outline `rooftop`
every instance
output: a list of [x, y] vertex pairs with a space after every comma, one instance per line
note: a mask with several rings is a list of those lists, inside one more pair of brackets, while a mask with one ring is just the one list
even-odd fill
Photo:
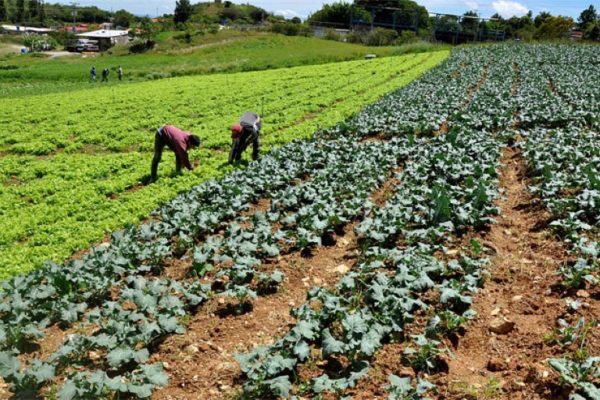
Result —
[[3, 30], [14, 32], [25, 32], [46, 33], [55, 31], [53, 29], [45, 28], [30, 27], [26, 26], [12, 25], [0, 25]]
[[84, 37], [105, 38], [109, 38], [123, 36], [128, 35], [128, 31], [122, 30], [98, 30], [96, 31], [88, 32], [79, 34], [76, 36]]

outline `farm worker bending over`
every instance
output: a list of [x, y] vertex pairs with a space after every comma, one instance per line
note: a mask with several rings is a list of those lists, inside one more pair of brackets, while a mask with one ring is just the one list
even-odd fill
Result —
[[155, 137], [154, 148], [154, 155], [151, 168], [151, 182], [157, 181], [157, 169], [161, 159], [163, 150], [165, 146], [169, 147], [175, 154], [176, 158], [176, 169], [179, 173], [183, 167], [193, 171], [193, 167], [190, 162], [188, 156], [188, 150], [199, 146], [201, 142], [198, 137], [188, 132], [185, 132], [172, 125], [165, 125], [157, 130]]
[[260, 117], [258, 114], [251, 112], [246, 112], [241, 117], [239, 123], [235, 124], [231, 127], [232, 135], [232, 145], [229, 157], [229, 162], [230, 164], [241, 159], [241, 156], [252, 140], [253, 148], [252, 159], [257, 161], [259, 154], [259, 148], [260, 144], [259, 139], [262, 122]]

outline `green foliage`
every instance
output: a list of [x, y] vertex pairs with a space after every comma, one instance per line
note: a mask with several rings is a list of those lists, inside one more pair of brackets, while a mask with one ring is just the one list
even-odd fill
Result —
[[324, 4], [322, 8], [309, 16], [308, 22], [312, 23], [317, 22], [334, 24], [338, 27], [349, 27], [352, 18], [355, 21], [361, 21], [364, 23], [371, 23], [371, 14], [361, 7], [358, 7], [352, 3], [340, 2], [336, 2], [331, 4]]
[[580, 17], [579, 15], [578, 21], [579, 27], [585, 31], [590, 25], [598, 22], [599, 16], [594, 6], [590, 5], [588, 8], [581, 12]]
[[418, 41], [417, 35], [414, 31], [403, 30], [400, 35], [396, 41], [397, 44], [402, 45], [414, 43]]
[[[184, 78], [156, 82], [90, 89], [97, 95], [110, 101], [105, 107], [98, 108], [96, 98], [87, 91], [71, 92], [69, 104], [62, 95], [35, 96], [11, 102], [11, 118], [22, 134], [0, 140], [12, 155], [2, 159], [3, 180], [13, 182], [11, 188], [0, 195], [11, 211], [4, 218], [6, 229], [0, 238], [1, 243], [12, 243], [13, 252], [3, 254], [5, 258], [3, 273], [34, 268], [49, 258], [59, 261], [78, 249], [86, 248], [93, 241], [102, 239], [106, 232], [143, 218], [156, 207], [200, 182], [223, 175], [227, 170], [224, 164], [231, 141], [227, 129], [243, 112], [256, 107], [256, 85], [246, 87], [248, 74], [231, 74], [199, 78]], [[365, 102], [372, 101], [394, 86], [408, 83], [417, 74], [441, 61], [447, 53], [431, 55], [405, 56], [392, 63], [384, 59], [252, 73], [253, 78], [260, 82], [261, 101], [265, 127], [262, 140], [265, 147], [278, 146], [296, 138], [308, 137], [318, 126], [330, 126], [359, 109]], [[167, 121], [201, 135], [203, 147], [191, 153], [193, 159], [200, 160], [200, 166], [192, 173], [168, 176], [173, 167], [173, 154], [165, 154], [160, 185], [141, 185], [148, 172], [154, 130]], [[37, 153], [52, 157], [52, 164], [36, 157]], [[335, 82], [328, 78], [333, 71], [342, 78]], [[178, 109], [176, 115], [165, 104], [165, 100]], [[120, 110], [127, 110], [128, 118], [124, 124]], [[197, 96], [199, 87], [205, 95], [199, 100]], [[239, 88], [224, 93], [223, 87]], [[302, 84], [292, 85], [291, 80], [298, 80]], [[10, 218], [19, 219], [19, 224], [12, 223]], [[305, 119], [311, 112], [319, 115]], [[32, 201], [22, 201], [27, 195]], [[305, 228], [312, 227], [307, 220]]]
[[307, 25], [294, 23], [295, 22], [282, 22], [276, 23], [271, 25], [270, 29], [272, 32], [282, 34], [288, 36], [309, 36], [311, 33], [310, 29]]
[[398, 37], [398, 33], [396, 30], [384, 28], [376, 28], [368, 34], [365, 39], [364, 43], [371, 46], [386, 46], [390, 45], [395, 44]]
[[[418, 28], [426, 28], [430, 26], [429, 12], [426, 8], [410, 0], [355, 0], [354, 4], [367, 10], [368, 11], [372, 9], [376, 11], [374, 23], [384, 23], [389, 25], [396, 24], [401, 26]], [[389, 8], [394, 8], [399, 10], [392, 10]]]
[[6, 21], [8, 16], [8, 11], [6, 7], [6, 3], [5, 0], [0, 0], [0, 21]]
[[174, 14], [173, 19], [176, 24], [184, 23], [191, 17], [193, 10], [189, 0], [177, 0], [176, 2]]
[[114, 18], [113, 23], [118, 27], [124, 28], [128, 28], [133, 24], [135, 20], [135, 16], [129, 12], [123, 9], [116, 11], [113, 18]]
[[543, 39], [548, 40], [559, 39], [563, 39], [567, 38], [568, 34], [575, 24], [571, 17], [555, 16], [547, 17], [533, 36], [537, 39]]
[[386, 389], [389, 393], [388, 400], [430, 400], [430, 397], [423, 397], [430, 392], [436, 392], [434, 387], [436, 386], [425, 380], [418, 378], [416, 387], [413, 388], [410, 377], [399, 377], [395, 375], [390, 375], [388, 379], [390, 383], [386, 387]]

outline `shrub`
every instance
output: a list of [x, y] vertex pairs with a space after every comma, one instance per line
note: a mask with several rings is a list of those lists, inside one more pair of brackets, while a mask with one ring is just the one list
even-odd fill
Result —
[[342, 39], [341, 35], [334, 29], [328, 28], [325, 32], [324, 39], [328, 40], [341, 41]]
[[283, 34], [289, 36], [309, 36], [311, 32], [309, 27], [305, 25], [289, 22], [285, 22], [283, 23], [279, 23], [275, 24], [271, 27], [271, 31], [277, 33]]
[[153, 40], [136, 40], [131, 44], [129, 49], [130, 53], [142, 53], [147, 51], [153, 49], [156, 44], [157, 43]]
[[348, 34], [346, 38], [346, 41], [350, 43], [354, 43], [359, 44], [364, 43], [365, 39], [365, 35], [363, 33], [354, 31]]
[[408, 44], [416, 42], [418, 40], [417, 37], [416, 33], [414, 31], [404, 30], [406, 31], [402, 31], [398, 39], [397, 40], [397, 44], [404, 45], [404, 44]]
[[394, 44], [398, 38], [398, 32], [392, 29], [380, 28], [376, 28], [367, 35], [365, 44], [372, 46], [385, 46]]

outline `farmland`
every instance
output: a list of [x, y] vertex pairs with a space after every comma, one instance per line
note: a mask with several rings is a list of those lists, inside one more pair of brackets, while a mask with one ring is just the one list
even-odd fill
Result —
[[[0, 316], [0, 373], [12, 393], [31, 398], [38, 394], [61, 399], [100, 398], [268, 398], [447, 399], [599, 399], [600, 354], [598, 259], [600, 252], [600, 109], [600, 52], [598, 46], [540, 45], [500, 45], [454, 50], [451, 55], [436, 53], [267, 72], [162, 81], [101, 92], [119, 113], [96, 109], [96, 117], [83, 122], [76, 110], [90, 110], [89, 92], [72, 94], [73, 105], [50, 95], [9, 101], [15, 117], [30, 109], [15, 139], [2, 141], [5, 187], [15, 186], [3, 202], [24, 209], [1, 229], [7, 243], [32, 257], [35, 241], [49, 241], [77, 225], [70, 215], [51, 215], [64, 208], [85, 223], [102, 211], [105, 199], [135, 208], [109, 209], [116, 223], [137, 212], [140, 219], [159, 203], [185, 191], [153, 212], [149, 220], [113, 233], [110, 239], [66, 263], [51, 263], [3, 283]], [[148, 169], [144, 163], [115, 187], [120, 171], [104, 172], [111, 180], [96, 177], [119, 160], [121, 169], [149, 148], [134, 132], [148, 134], [166, 116], [199, 132], [206, 146], [197, 153], [207, 168], [181, 177], [161, 178], [162, 185], [128, 191]], [[211, 134], [220, 131], [230, 115], [260, 103], [265, 105], [265, 142], [272, 151], [243, 170], [222, 167], [228, 136]], [[90, 183], [75, 174], [67, 186], [78, 185], [78, 191], [60, 190], [59, 184], [28, 184], [31, 178], [45, 179], [42, 161], [49, 156], [63, 164], [54, 175], [76, 162]], [[25, 240], [19, 230], [39, 214], [53, 233]], [[38, 195], [39, 212], [32, 201], [18, 200], [19, 190]], [[44, 221], [32, 220], [28, 234], [36, 235]], [[229, 85], [243, 88], [244, 96], [230, 97]], [[52, 204], [52, 187], [66, 199]], [[210, 108], [191, 94], [201, 90]], [[98, 204], [92, 199], [98, 188], [105, 189]], [[117, 124], [125, 115], [139, 125]], [[97, 165], [73, 157], [90, 157], [93, 152]], [[141, 89], [140, 107], [130, 107]], [[74, 238], [67, 232], [56, 246]], [[259, 84], [265, 99], [253, 96]], [[438, 65], [410, 83], [429, 66]]]
[[[93, 64], [100, 70], [107, 67], [113, 71], [108, 85], [121, 85], [128, 83], [172, 77], [214, 73], [252, 71], [362, 59], [367, 52], [382, 56], [396, 55], [403, 48], [385, 47], [373, 47], [302, 37], [293, 37], [264, 33], [247, 33], [232, 31], [224, 31], [217, 34], [207, 34], [198, 40], [188, 44], [169, 37], [157, 39], [157, 49], [143, 54], [129, 54], [127, 48], [118, 48], [94, 57], [81, 57], [73, 56], [48, 59], [42, 55], [21, 56], [16, 54], [12, 44], [5, 45], [14, 52], [10, 56], [6, 49], [0, 49], [0, 94], [3, 98], [45, 93], [67, 92], [73, 89], [89, 89], [88, 72]], [[116, 70], [120, 64], [125, 72], [124, 82], [116, 82]], [[434, 49], [440, 46], [428, 46]]]
[[[38, 267], [47, 259], [59, 261], [101, 239], [108, 233], [146, 217], [154, 208], [202, 181], [221, 176], [230, 169], [226, 164], [230, 141], [228, 128], [243, 111], [251, 109], [264, 114], [265, 129], [262, 142], [265, 150], [297, 138], [307, 137], [316, 129], [337, 123], [393, 88], [406, 84], [447, 57], [447, 51], [374, 60], [246, 73], [181, 78], [114, 87], [69, 92], [68, 100], [62, 93], [0, 100], [2, 123], [11, 125], [11, 134], [0, 137], [0, 151], [4, 155], [0, 161], [2, 231], [0, 245], [4, 276]], [[160, 185], [142, 185], [148, 175], [155, 130], [167, 122], [199, 134], [204, 145], [191, 156], [201, 164], [192, 174], [173, 175], [174, 156], [166, 154], [162, 164]], [[332, 73], [339, 79], [330, 80]]]

